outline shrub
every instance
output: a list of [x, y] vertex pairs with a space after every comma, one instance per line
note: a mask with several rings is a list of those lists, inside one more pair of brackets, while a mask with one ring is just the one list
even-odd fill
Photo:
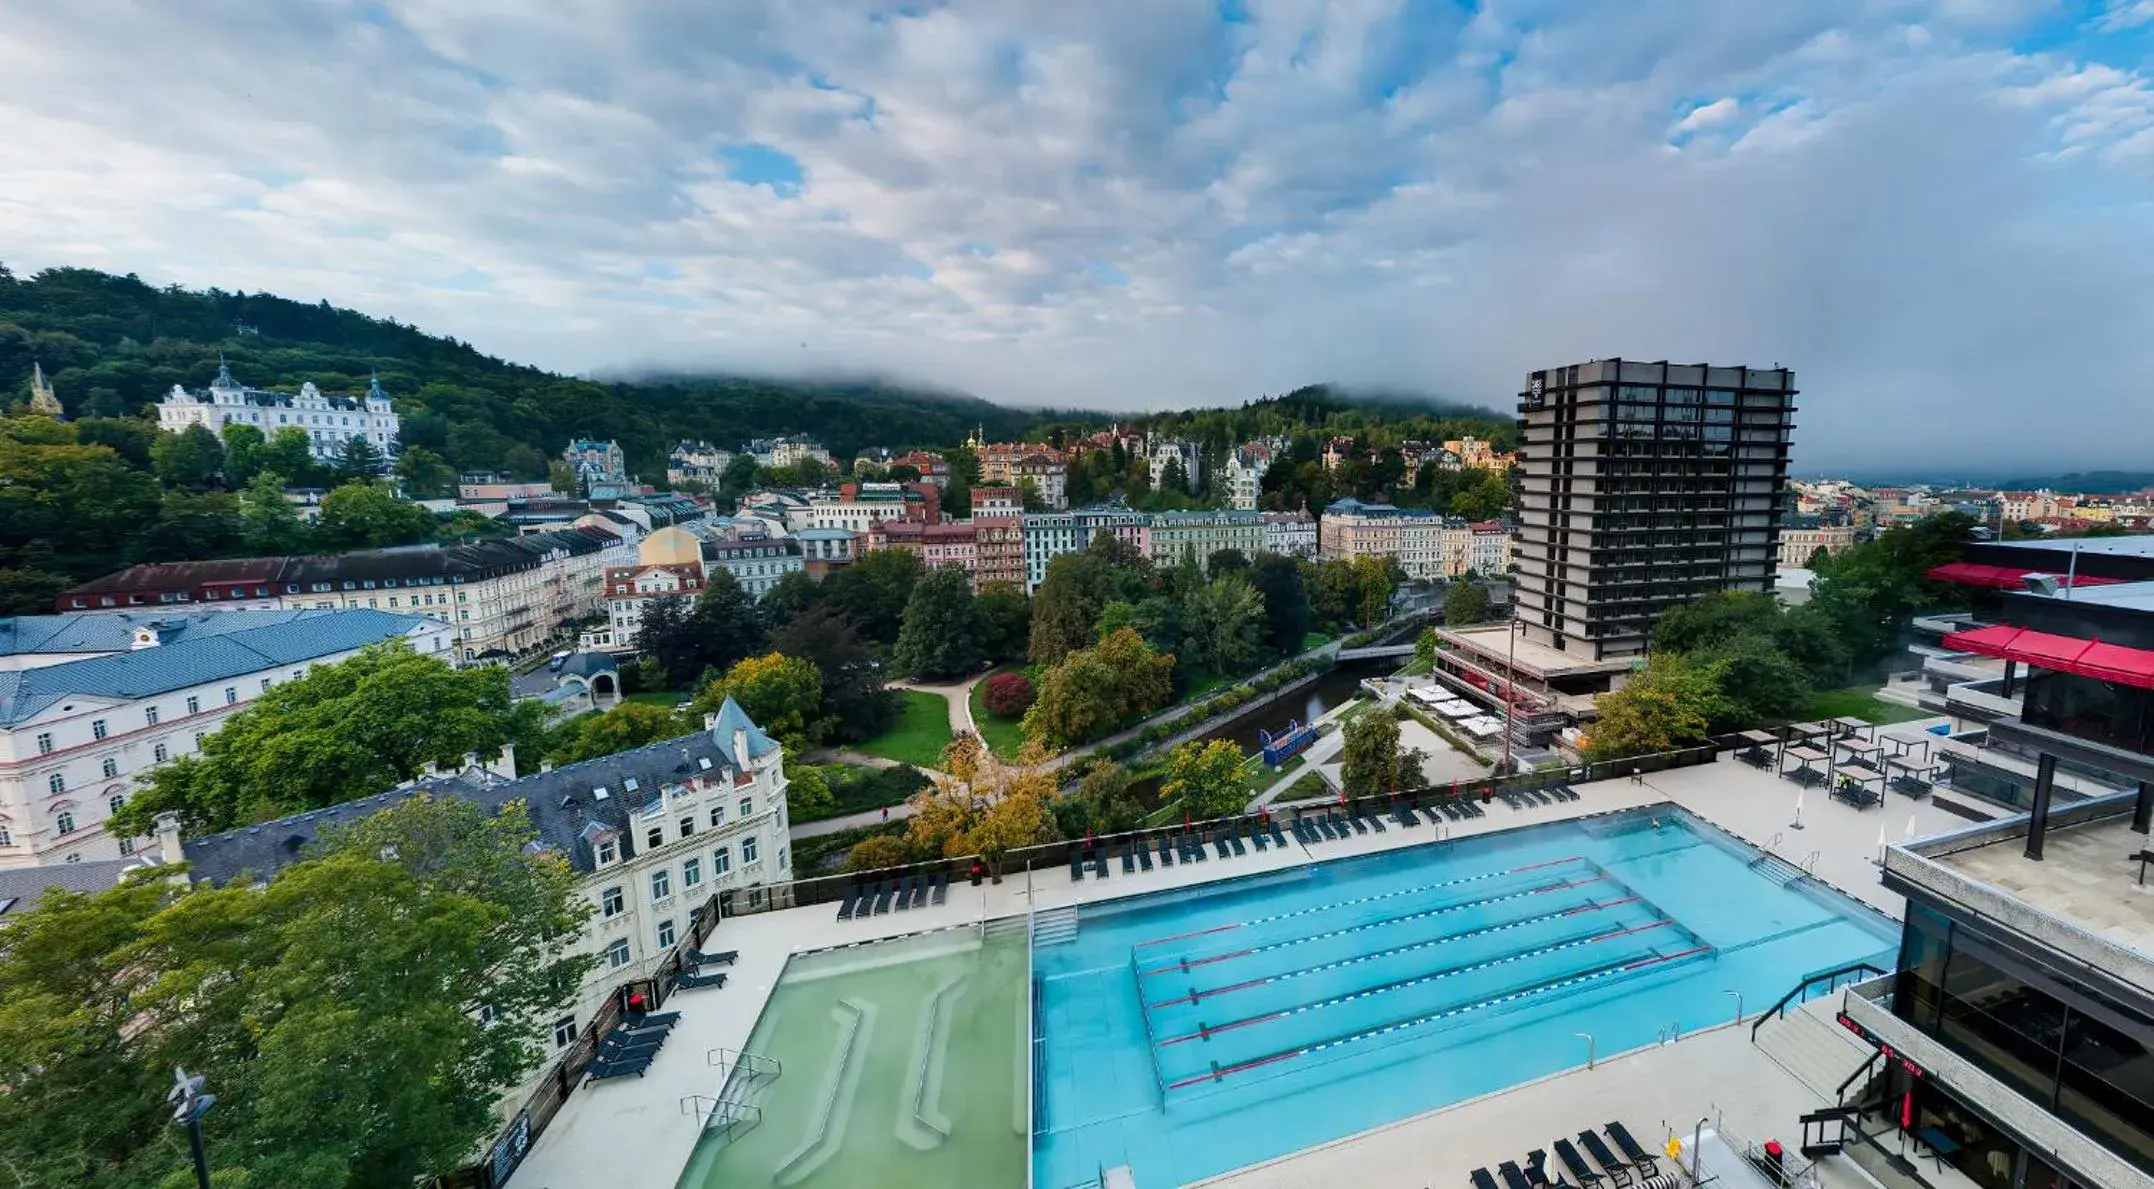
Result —
[[1030, 708], [1037, 695], [1031, 680], [1023, 673], [1011, 672], [994, 675], [985, 681], [982, 691], [982, 704], [992, 714], [1001, 718], [1019, 718]]

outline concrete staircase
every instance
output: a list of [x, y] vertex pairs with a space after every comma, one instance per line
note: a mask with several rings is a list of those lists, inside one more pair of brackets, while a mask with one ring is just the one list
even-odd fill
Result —
[[1789, 1010], [1784, 1017], [1767, 1020], [1757, 1032], [1756, 1043], [1759, 1049], [1829, 1105], [1839, 1103], [1837, 1087], [1874, 1054], [1874, 1050], [1839, 1025], [1835, 1018], [1841, 995], [1831, 993]]
[[1075, 940], [1079, 927], [1076, 907], [1061, 907], [1038, 912], [1033, 918], [1033, 943], [1037, 946], [1064, 944]]

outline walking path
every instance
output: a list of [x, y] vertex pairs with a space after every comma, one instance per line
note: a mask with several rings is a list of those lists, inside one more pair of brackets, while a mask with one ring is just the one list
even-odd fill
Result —
[[910, 690], [941, 695], [948, 702], [949, 718], [953, 739], [958, 731], [978, 733], [970, 708], [970, 695], [972, 690], [987, 674], [983, 672], [961, 681], [949, 683], [911, 683], [900, 680], [886, 682], [884, 688], [894, 690]]
[[814, 837], [860, 827], [874, 825], [884, 821], [900, 821], [911, 816], [915, 810], [907, 801], [884, 809], [873, 809], [792, 826], [789, 832], [793, 839]]

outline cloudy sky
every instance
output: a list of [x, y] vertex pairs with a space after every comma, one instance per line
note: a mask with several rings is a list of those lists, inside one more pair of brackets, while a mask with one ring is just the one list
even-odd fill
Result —
[[2154, 0], [990, 0], [897, 4], [808, 0], [0, 0], [0, 258], [20, 273], [62, 263], [136, 272], [153, 281], [277, 292], [393, 315], [512, 358], [579, 373], [674, 365], [761, 371], [876, 371], [1018, 403], [1141, 409], [1236, 401], [1318, 380], [1404, 387], [1507, 408], [1528, 369], [1604, 355], [1792, 365], [1806, 394], [1797, 437], [1801, 468], [1916, 462], [2044, 469], [2154, 462]]

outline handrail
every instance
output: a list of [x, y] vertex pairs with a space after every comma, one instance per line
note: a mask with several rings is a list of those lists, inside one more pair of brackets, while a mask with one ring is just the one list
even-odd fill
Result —
[[1882, 1052], [1873, 1050], [1867, 1059], [1836, 1088], [1834, 1096], [1836, 1102], [1844, 1102], [1848, 1087], [1870, 1071], [1882, 1056]]
[[1881, 977], [1893, 973], [1866, 962], [1858, 962], [1840, 968], [1808, 976], [1764, 1012], [1760, 1013], [1753, 1024], [1751, 1038], [1754, 1044], [1759, 1030], [1767, 1019], [1784, 1016], [1786, 1006], [1804, 996], [1819, 982], [1825, 982], [1828, 993], [1840, 978], [1850, 974], [1865, 973]]

